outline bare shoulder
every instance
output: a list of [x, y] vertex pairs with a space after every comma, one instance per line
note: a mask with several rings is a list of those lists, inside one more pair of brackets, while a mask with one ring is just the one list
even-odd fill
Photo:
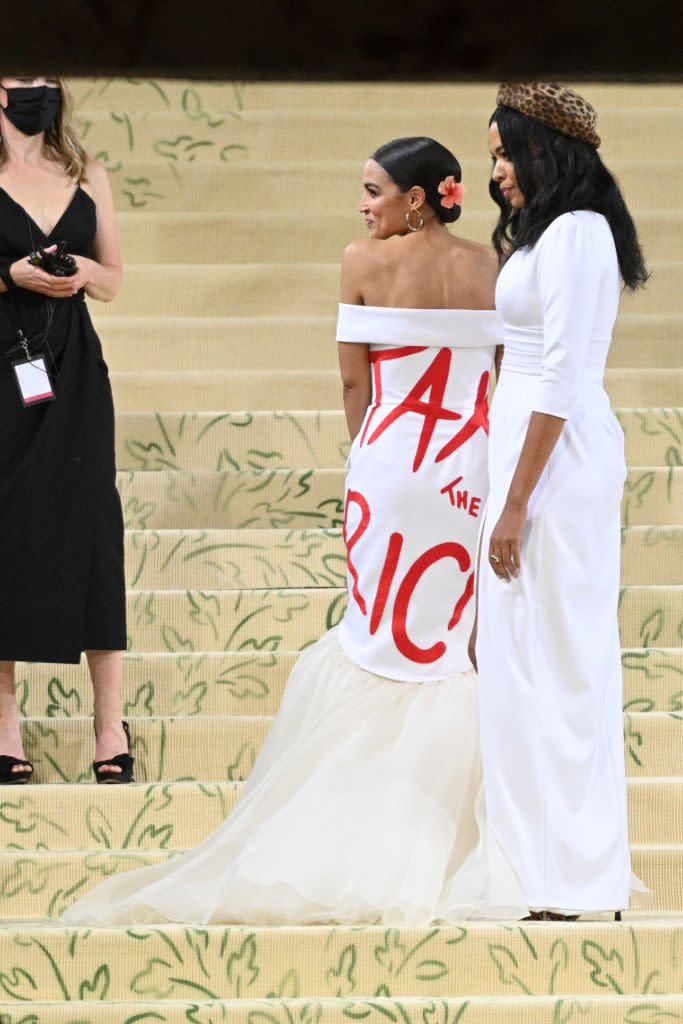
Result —
[[460, 236], [458, 239], [459, 247], [464, 255], [471, 259], [474, 259], [482, 265], [488, 264], [497, 266], [498, 262], [495, 250], [491, 244], [478, 242]]
[[83, 185], [88, 192], [96, 199], [110, 193], [111, 189], [109, 181], [108, 173], [105, 167], [99, 160], [89, 157], [86, 164], [85, 175]]
[[369, 238], [355, 239], [347, 245], [344, 251], [343, 260], [344, 265], [351, 268], [361, 268], [375, 263], [380, 259], [382, 243], [377, 240]]
[[362, 304], [364, 300], [364, 292], [368, 279], [373, 276], [373, 271], [377, 268], [378, 250], [378, 243], [371, 239], [359, 239], [347, 244], [343, 255], [341, 269], [341, 301], [347, 303]]
[[491, 244], [484, 244], [463, 238], [458, 238], [457, 258], [466, 261], [467, 265], [471, 267], [474, 273], [494, 282], [499, 274], [499, 263], [496, 251]]
[[89, 183], [95, 186], [100, 185], [105, 181], [109, 181], [109, 177], [103, 164], [99, 160], [95, 160], [94, 157], [89, 157], [85, 166], [85, 176]]

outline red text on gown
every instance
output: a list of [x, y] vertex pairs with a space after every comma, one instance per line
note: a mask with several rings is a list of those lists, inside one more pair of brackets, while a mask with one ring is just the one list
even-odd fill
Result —
[[[440, 560], [452, 558], [464, 574], [471, 568], [471, 557], [462, 545], [456, 542], [444, 542], [430, 548], [417, 558], [407, 571], [398, 587], [391, 615], [392, 634], [398, 650], [408, 659], [416, 663], [427, 664], [438, 660], [446, 651], [446, 643], [439, 641], [428, 648], [419, 647], [409, 636], [407, 630], [407, 619], [410, 602], [418, 583], [426, 571]], [[363, 615], [367, 616], [367, 604], [359, 589], [357, 568], [353, 565], [352, 549], [369, 527], [371, 519], [371, 512], [368, 503], [360, 492], [349, 490], [346, 498], [343, 533], [347, 548], [347, 563], [349, 572], [353, 580], [352, 595]], [[370, 632], [373, 636], [382, 620], [397, 569], [404, 538], [400, 531], [390, 535], [383, 567], [375, 594], [370, 621]], [[463, 592], [456, 602], [447, 627], [448, 632], [460, 622], [464, 609], [474, 593], [474, 572], [468, 575]], [[351, 537], [347, 539], [347, 526], [349, 507], [354, 502], [361, 509], [361, 518]]]
[[[360, 443], [361, 447], [367, 442], [369, 446], [403, 415], [411, 413], [423, 416], [423, 425], [418, 442], [413, 463], [413, 473], [420, 468], [437, 424], [440, 420], [449, 421], [462, 420], [462, 414], [445, 408], [443, 403], [451, 367], [452, 349], [440, 349], [432, 362], [402, 401], [391, 410], [368, 437], [369, 429], [382, 397], [382, 362], [389, 360], [405, 358], [425, 350], [424, 347], [404, 347], [396, 349], [376, 350], [369, 354], [373, 370], [375, 397], [374, 406], [366, 423]], [[465, 423], [434, 457], [437, 463], [451, 455], [481, 429], [488, 435], [489, 427], [487, 398], [490, 372], [486, 371], [480, 377], [473, 413]], [[428, 392], [429, 401], [422, 400]]]
[[[423, 417], [423, 421], [411, 469], [415, 474], [423, 463], [439, 421], [460, 421], [463, 415], [443, 405], [453, 357], [452, 349], [441, 349], [402, 401], [393, 407], [372, 430], [375, 415], [381, 406], [383, 393], [382, 366], [386, 361], [406, 358], [425, 351], [425, 347], [405, 347], [377, 350], [370, 353], [374, 382], [374, 402], [360, 438], [360, 447], [372, 445], [401, 417], [409, 413]], [[409, 607], [416, 588], [423, 575], [436, 563], [446, 559], [453, 559], [461, 573], [468, 573], [464, 588], [456, 602], [445, 630], [450, 631], [461, 621], [464, 610], [474, 593], [474, 573], [470, 572], [471, 558], [465, 547], [453, 540], [432, 546], [421, 554], [407, 570], [398, 585], [390, 613], [392, 634], [397, 648], [407, 659], [424, 665], [436, 661], [446, 652], [446, 643], [441, 640], [426, 648], [420, 646], [408, 635], [407, 624]], [[368, 605], [360, 589], [359, 575], [351, 551], [369, 528], [372, 516], [368, 500], [357, 490], [349, 489], [346, 497], [343, 532], [347, 553], [348, 570], [352, 580], [351, 595], [364, 617], [368, 615]], [[382, 570], [372, 604], [369, 626], [370, 635], [374, 635], [379, 627], [386, 611], [404, 543], [404, 537], [399, 531], [389, 537]], [[452, 437], [435, 455], [434, 463], [441, 462], [467, 443], [480, 428], [488, 435], [489, 428], [487, 399], [489, 376], [488, 370], [480, 376], [473, 412]], [[440, 490], [453, 507], [477, 518], [482, 500], [461, 486], [464, 477], [459, 476]], [[349, 509], [354, 503], [360, 509], [360, 519], [350, 537], [347, 528]]]

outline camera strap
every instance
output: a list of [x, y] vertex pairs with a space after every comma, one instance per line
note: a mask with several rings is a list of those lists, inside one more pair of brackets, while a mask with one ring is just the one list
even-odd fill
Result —
[[[34, 336], [29, 338], [22, 328], [14, 301], [15, 297], [14, 290], [8, 290], [5, 295], [5, 307], [18, 342], [5, 352], [5, 357], [11, 361], [21, 400], [24, 407], [54, 400], [56, 396], [53, 383], [59, 377], [48, 339], [52, 329], [56, 305], [54, 300], [46, 299], [44, 305], [45, 322], [43, 328]], [[24, 209], [31, 246], [31, 256], [35, 251], [35, 245], [30, 218]]]
[[49, 335], [52, 329], [55, 311], [55, 300], [46, 299], [44, 306], [45, 323], [41, 330], [32, 337], [28, 337], [21, 326], [14, 301], [14, 291], [7, 291], [5, 295], [5, 306], [10, 323], [13, 329], [14, 336], [18, 339], [16, 344], [4, 352], [7, 358], [23, 350], [27, 358], [31, 358], [31, 350], [46, 348], [50, 359], [53, 359], [48, 340]]
[[[5, 308], [17, 342], [4, 353], [6, 359], [10, 360], [22, 405], [26, 408], [54, 400], [56, 396], [53, 382], [58, 376], [47, 338], [51, 330], [55, 309], [55, 301], [48, 300], [45, 304], [45, 326], [37, 335], [31, 338], [27, 337], [20, 323], [12, 290], [5, 293]], [[44, 347], [46, 352], [38, 351]]]

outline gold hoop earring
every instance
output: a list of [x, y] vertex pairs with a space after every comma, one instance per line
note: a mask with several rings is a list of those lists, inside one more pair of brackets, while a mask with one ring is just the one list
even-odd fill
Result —
[[[420, 209], [411, 209], [406, 215], [406, 222], [408, 227], [411, 232], [416, 232], [422, 229], [424, 225], [424, 217]], [[411, 225], [411, 215], [416, 213], [420, 220], [418, 226]]]

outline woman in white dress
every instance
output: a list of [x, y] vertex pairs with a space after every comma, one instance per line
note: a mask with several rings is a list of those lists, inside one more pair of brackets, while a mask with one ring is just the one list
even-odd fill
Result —
[[496, 303], [504, 327], [504, 359], [492, 407], [489, 458], [490, 492], [483, 535], [476, 650], [480, 685], [481, 736], [489, 826], [521, 881], [524, 901], [536, 916], [558, 918], [628, 908], [630, 890], [647, 891], [630, 873], [623, 733], [621, 661], [617, 619], [620, 565], [620, 504], [626, 471], [622, 433], [602, 384], [622, 284], [633, 290], [648, 278], [634, 225], [617, 185], [599, 158], [594, 109], [570, 89], [536, 83], [502, 86], [490, 125], [490, 147], [494, 163], [490, 193], [502, 210], [493, 240], [504, 265], [497, 282]]
[[187, 922], [192, 923], [378, 923], [413, 926], [472, 917], [515, 919], [524, 916], [517, 879], [488, 833], [483, 806], [476, 681], [466, 650], [473, 620], [474, 565], [481, 512], [487, 493], [487, 390], [501, 329], [493, 307], [497, 260], [493, 250], [452, 235], [445, 225], [460, 216], [462, 193], [460, 165], [450, 152], [430, 138], [412, 138], [386, 144], [365, 164], [361, 207], [371, 238], [351, 244], [344, 254], [338, 336], [347, 418], [352, 439], [343, 530], [348, 553], [349, 603], [343, 622], [303, 653], [291, 675], [278, 714], [236, 808], [222, 826], [195, 849], [166, 864], [114, 876], [81, 898], [63, 917], [67, 923]]

